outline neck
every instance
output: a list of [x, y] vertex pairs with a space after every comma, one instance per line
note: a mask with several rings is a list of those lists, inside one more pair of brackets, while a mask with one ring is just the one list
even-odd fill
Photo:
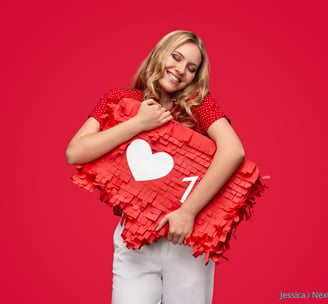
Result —
[[165, 92], [161, 91], [161, 97], [159, 101], [159, 102], [164, 108], [168, 109], [172, 108], [173, 104], [172, 99], [171, 101], [170, 95]]

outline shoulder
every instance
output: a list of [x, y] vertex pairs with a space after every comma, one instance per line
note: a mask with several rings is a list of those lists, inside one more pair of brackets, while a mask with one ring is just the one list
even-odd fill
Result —
[[209, 92], [208, 92], [206, 96], [203, 99], [200, 104], [197, 105], [192, 108], [193, 113], [198, 116], [199, 115], [208, 114], [208, 112], [213, 111], [223, 112], [218, 102], [214, 96]]
[[[132, 98], [141, 101], [143, 100], [143, 94], [142, 90], [137, 89], [125, 88], [115, 88], [107, 91], [100, 99], [92, 111], [88, 116], [95, 118], [102, 126], [104, 122], [105, 123], [108, 118], [108, 114], [112, 112], [113, 106], [117, 104], [124, 98]], [[106, 116], [107, 114], [107, 118], [105, 118]]]
[[212, 92], [208, 92], [199, 105], [195, 106], [196, 109], [199, 108], [211, 105], [213, 106], [214, 104], [218, 104], [217, 101], [211, 93]]
[[209, 91], [208, 93], [204, 98], [199, 105], [193, 107], [192, 111], [195, 119], [196, 119], [196, 129], [197, 131], [201, 131], [203, 133], [207, 133], [207, 131], [210, 125], [217, 120], [221, 118], [226, 116], [224, 112], [216, 99]]
[[100, 101], [101, 101], [105, 103], [117, 103], [123, 98], [134, 98], [134, 99], [142, 101], [143, 99], [143, 94], [142, 90], [125, 87], [126, 88], [114, 88], [107, 91], [103, 96]]

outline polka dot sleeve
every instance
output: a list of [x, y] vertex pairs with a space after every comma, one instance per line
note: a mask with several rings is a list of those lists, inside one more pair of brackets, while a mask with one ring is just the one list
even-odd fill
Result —
[[212, 123], [221, 118], [226, 116], [222, 109], [220, 107], [218, 103], [213, 96], [209, 93], [208, 93], [200, 105], [196, 106], [192, 109], [193, 114], [196, 120], [196, 131], [206, 134], [208, 129]]
[[131, 98], [142, 101], [143, 99], [143, 94], [141, 90], [132, 89], [126, 88], [119, 88], [115, 89], [112, 89], [109, 91], [102, 97], [89, 115], [89, 117], [93, 117], [94, 118], [102, 125], [106, 116], [106, 114], [110, 114], [110, 105], [117, 104], [123, 98]]

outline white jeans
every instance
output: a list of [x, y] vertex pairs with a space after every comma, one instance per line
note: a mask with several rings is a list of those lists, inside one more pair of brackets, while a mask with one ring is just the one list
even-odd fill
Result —
[[203, 257], [193, 258], [191, 247], [183, 245], [175, 245], [165, 238], [149, 246], [144, 246], [139, 250], [132, 250], [127, 248], [123, 242], [121, 235], [123, 228], [119, 223], [114, 234], [114, 246], [115, 248], [113, 266], [113, 279], [112, 304], [208, 304], [212, 303], [215, 264], [211, 259], [207, 266], [203, 261]]

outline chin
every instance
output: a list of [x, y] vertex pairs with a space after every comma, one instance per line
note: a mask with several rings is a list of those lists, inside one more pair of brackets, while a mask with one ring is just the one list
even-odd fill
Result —
[[174, 87], [169, 83], [166, 82], [168, 81], [162, 81], [164, 82], [159, 82], [159, 87], [160, 85], [161, 90], [168, 94], [172, 94], [182, 89], [180, 88]]

